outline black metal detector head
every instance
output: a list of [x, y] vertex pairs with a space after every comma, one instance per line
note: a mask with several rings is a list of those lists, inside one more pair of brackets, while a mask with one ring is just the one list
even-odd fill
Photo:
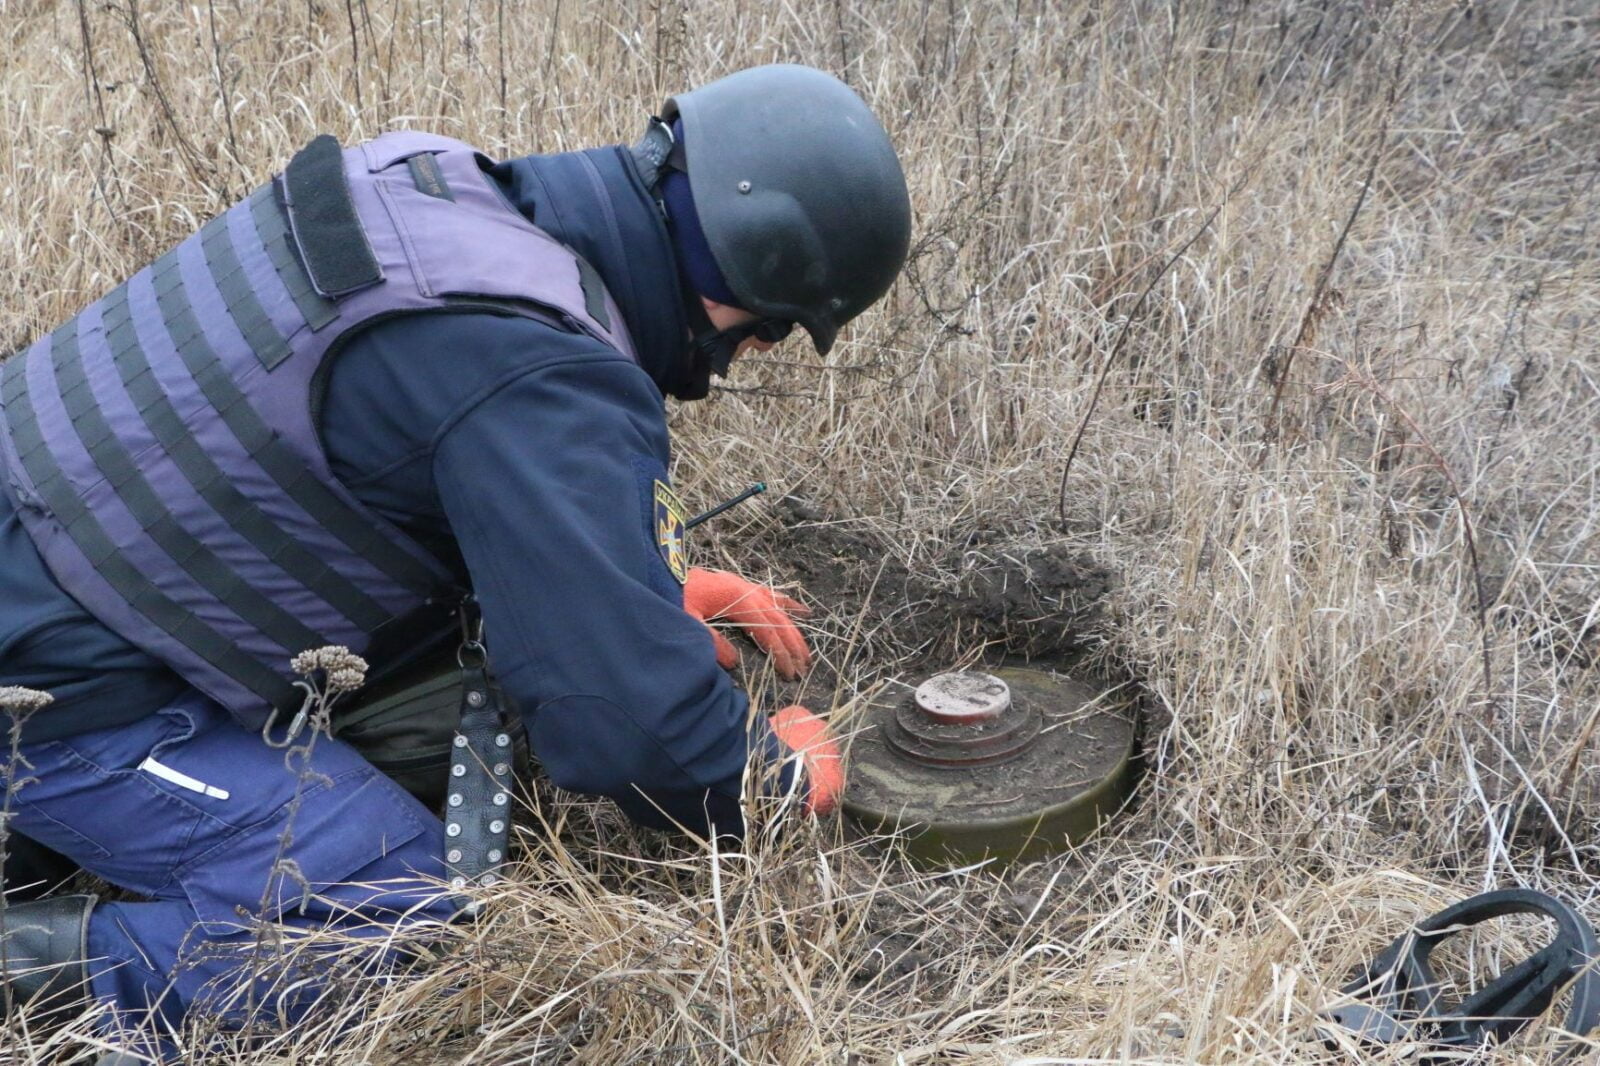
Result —
[[[1329, 1025], [1317, 1027], [1327, 1044], [1336, 1046], [1334, 1027], [1373, 1045], [1410, 1041], [1434, 1046], [1439, 1053], [1421, 1057], [1423, 1063], [1459, 1061], [1462, 1050], [1507, 1040], [1549, 1009], [1556, 996], [1566, 988], [1573, 998], [1563, 1028], [1578, 1038], [1600, 1026], [1600, 974], [1595, 973], [1600, 950], [1594, 927], [1575, 909], [1547, 894], [1527, 889], [1491, 891], [1462, 901], [1424, 920], [1390, 945], [1341, 990], [1356, 1000], [1324, 1013]], [[1522, 913], [1551, 917], [1557, 924], [1556, 937], [1545, 947], [1455, 1004], [1447, 1003], [1429, 960], [1432, 952], [1447, 937], [1493, 918]], [[1565, 1052], [1569, 1055], [1583, 1046], [1573, 1039]]]

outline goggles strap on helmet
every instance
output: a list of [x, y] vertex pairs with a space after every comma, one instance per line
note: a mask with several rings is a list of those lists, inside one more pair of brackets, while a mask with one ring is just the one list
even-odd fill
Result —
[[630, 150], [647, 189], [654, 193], [665, 171], [676, 170], [687, 173], [685, 152], [682, 143], [675, 138], [670, 124], [655, 116], [651, 116], [645, 134]]

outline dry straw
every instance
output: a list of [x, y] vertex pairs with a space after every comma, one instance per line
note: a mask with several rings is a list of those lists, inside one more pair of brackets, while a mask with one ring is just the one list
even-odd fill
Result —
[[[1598, 19], [1588, 0], [1452, 3], [880, 0], [842, 3], [352, 0], [293, 3], [1, 0], [0, 341], [14, 348], [66, 317], [259, 182], [319, 131], [353, 140], [399, 126], [425, 126], [507, 154], [628, 140], [663, 94], [748, 63], [795, 59], [835, 70], [882, 114], [904, 156], [918, 226], [904, 281], [826, 360], [797, 345], [739, 366], [727, 389], [671, 413], [681, 491], [707, 503], [760, 476], [932, 583], [958, 584], [962, 543], [997, 554], [1062, 543], [1121, 575], [1090, 638], [1100, 670], [1144, 681], [1153, 713], [1140, 807], [1080, 854], [1026, 871], [917, 873], [826, 826], [760, 834], [744, 854], [672, 845], [631, 830], [610, 808], [550, 793], [533, 798], [518, 875], [494, 888], [482, 921], [429, 946], [410, 980], [345, 982], [322, 1023], [213, 1046], [219, 1061], [821, 1063], [1355, 1062], [1309, 1038], [1312, 1021], [1353, 966], [1428, 911], [1488, 886], [1536, 885], [1596, 913], [1600, 606], [1600, 288], [1595, 257]], [[825, 603], [814, 634], [845, 704], [881, 677], [912, 675], [919, 652], [858, 602]], [[786, 577], [792, 534], [760, 507], [743, 509], [699, 547], [703, 559]], [[30, 1030], [0, 1051], [0, 1062], [65, 1061], [74, 1040]], [[1460, 954], [1463, 977], [1502, 964], [1526, 943], [1522, 929]], [[1550, 1029], [1539, 1026], [1499, 1060], [1545, 1062]], [[952, 618], [961, 656], [1008, 636]]]

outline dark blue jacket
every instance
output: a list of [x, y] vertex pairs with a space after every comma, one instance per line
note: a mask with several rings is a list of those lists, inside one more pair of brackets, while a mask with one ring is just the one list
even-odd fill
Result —
[[[671, 247], [657, 210], [619, 147], [503, 162], [490, 173], [519, 210], [595, 264], [623, 312], [641, 357], [638, 365], [594, 340], [521, 318], [474, 313], [410, 316], [381, 323], [351, 340], [332, 365], [323, 402], [323, 436], [334, 471], [359, 498], [402, 526], [468, 576], [483, 605], [494, 671], [527, 724], [536, 753], [550, 778], [563, 788], [614, 797], [640, 822], [665, 824], [660, 812], [693, 828], [736, 826], [735, 803], [750, 743], [778, 748], [762, 723], [747, 733], [748, 702], [719, 667], [704, 627], [682, 611], [681, 589], [656, 550], [652, 483], [667, 476], [669, 453], [663, 396], [682, 381], [687, 330]], [[26, 723], [29, 743], [133, 721], [169, 702], [184, 686], [173, 674], [93, 619], [55, 585], [0, 492], [0, 682], [50, 690], [57, 702]]]

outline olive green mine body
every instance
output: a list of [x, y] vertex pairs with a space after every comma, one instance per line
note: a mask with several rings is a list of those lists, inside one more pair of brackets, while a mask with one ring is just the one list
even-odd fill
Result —
[[[897, 841], [911, 859], [930, 866], [998, 859], [1003, 863], [1036, 859], [1082, 842], [1130, 798], [1135, 782], [1135, 722], [1133, 708], [1088, 685], [1041, 670], [1013, 667], [991, 672], [1009, 687], [1011, 704], [1000, 719], [965, 727], [935, 725], [921, 729], [948, 737], [963, 727], [973, 733], [974, 761], [963, 766], [917, 759], [918, 744], [907, 742], [902, 724], [915, 716], [914, 698], [902, 690], [873, 702], [858, 721], [845, 754], [848, 782], [842, 804], [845, 814], [871, 832], [898, 832]], [[1019, 752], [1011, 749], [1003, 761], [985, 760], [984, 751], [997, 749], [980, 734], [997, 729], [1007, 717], [1033, 736]]]

